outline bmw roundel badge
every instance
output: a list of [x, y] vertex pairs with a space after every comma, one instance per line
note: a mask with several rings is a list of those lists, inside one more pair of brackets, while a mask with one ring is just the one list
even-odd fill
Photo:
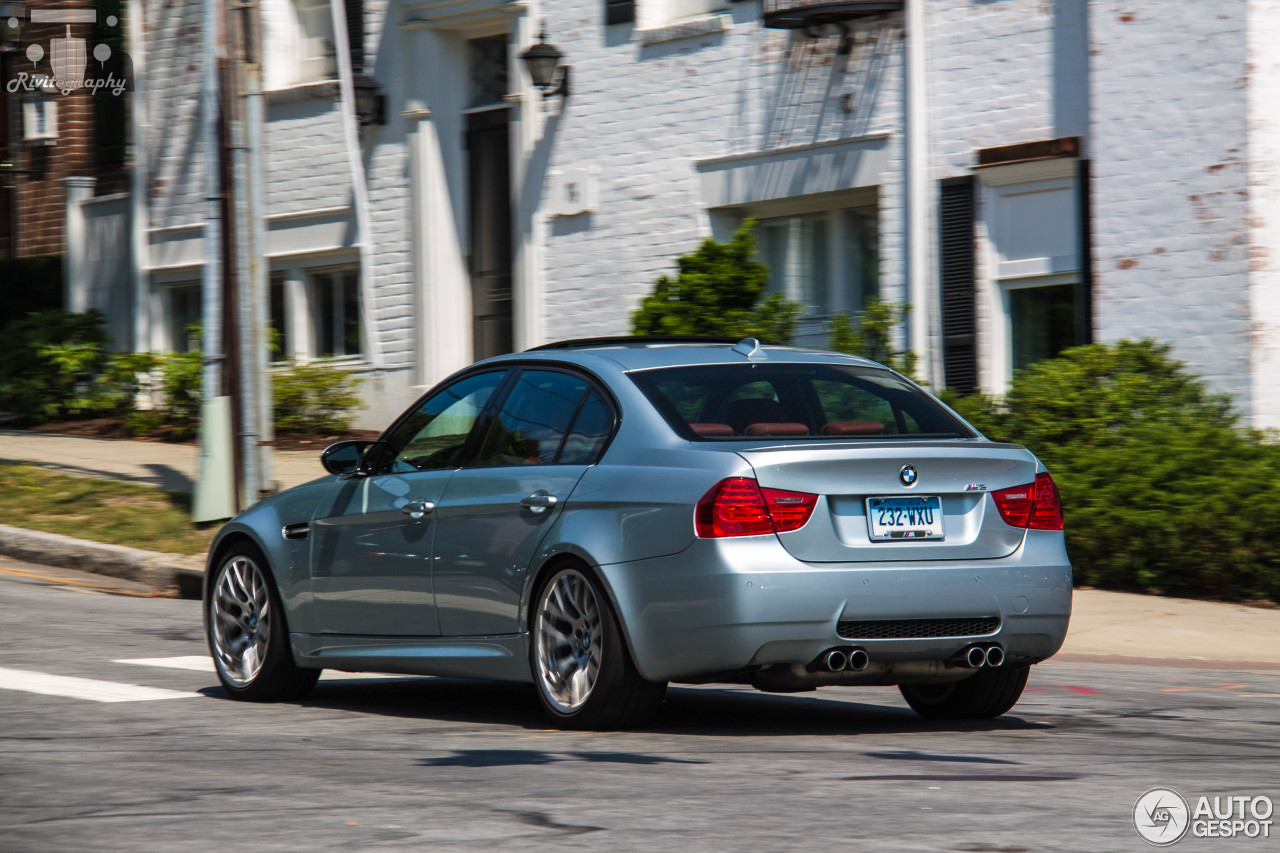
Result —
[[914, 466], [906, 465], [900, 470], [899, 477], [902, 484], [908, 487], [912, 486], [916, 483], [918, 476], [917, 470]]

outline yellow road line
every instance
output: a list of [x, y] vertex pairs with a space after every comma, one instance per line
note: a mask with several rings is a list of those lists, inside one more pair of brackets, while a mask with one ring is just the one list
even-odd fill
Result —
[[36, 570], [24, 569], [8, 566], [0, 566], [0, 574], [6, 574], [31, 579], [36, 579], [55, 583], [87, 587], [93, 589], [110, 591], [118, 594], [139, 597], [159, 597], [160, 593], [150, 592], [140, 592], [112, 585], [58, 577]]

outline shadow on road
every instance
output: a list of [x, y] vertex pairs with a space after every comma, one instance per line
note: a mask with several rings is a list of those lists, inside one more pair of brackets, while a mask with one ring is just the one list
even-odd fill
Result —
[[[636, 731], [673, 735], [731, 737], [891, 734], [1048, 730], [1055, 727], [1010, 716], [981, 721], [926, 721], [904, 707], [866, 704], [804, 695], [772, 695], [739, 688], [669, 687], [665, 704], [652, 724]], [[375, 675], [368, 680], [321, 681], [307, 699], [297, 704], [310, 708], [324, 708], [366, 714], [456, 722], [506, 725], [541, 731], [557, 730], [541, 710], [531, 685], [431, 677], [378, 680]], [[222, 687], [209, 687], [200, 692], [212, 697], [228, 698]], [[930, 760], [922, 752], [890, 756], [907, 760]]]

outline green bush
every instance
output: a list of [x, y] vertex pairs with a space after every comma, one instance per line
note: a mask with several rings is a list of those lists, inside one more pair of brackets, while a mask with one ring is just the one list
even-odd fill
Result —
[[272, 374], [273, 417], [276, 430], [315, 433], [331, 433], [343, 431], [349, 427], [355, 412], [361, 405], [359, 398], [355, 392], [360, 380], [353, 373], [322, 362], [303, 363], [291, 361]]
[[96, 310], [77, 315], [59, 309], [33, 313], [7, 324], [4, 335], [0, 336], [0, 408], [16, 416], [20, 423], [38, 423], [91, 410], [91, 383], [107, 364], [105, 316]]
[[829, 346], [832, 350], [860, 356], [870, 359], [908, 376], [914, 372], [917, 359], [913, 351], [896, 349], [892, 343], [891, 334], [894, 327], [905, 321], [910, 309], [909, 305], [889, 303], [877, 298], [869, 298], [862, 312], [851, 318], [848, 314], [839, 313], [832, 319], [829, 330]]
[[677, 259], [678, 272], [675, 278], [662, 274], [633, 316], [633, 332], [638, 335], [692, 335], [754, 337], [765, 343], [790, 344], [801, 306], [776, 294], [765, 297], [769, 271], [767, 265], [755, 260], [754, 222], [748, 219], [727, 244], [707, 238], [698, 249]]
[[174, 438], [186, 438], [195, 434], [198, 426], [200, 414], [202, 379], [202, 352], [199, 348], [179, 353], [168, 353], [162, 356], [160, 362], [160, 388], [162, 392], [164, 420], [172, 426]]
[[1148, 340], [1076, 347], [1016, 374], [1006, 398], [998, 400], [976, 396], [948, 401], [988, 437], [1025, 444], [1043, 460], [1060, 488], [1067, 517], [1067, 544], [1079, 583], [1180, 595], [1280, 600], [1280, 450], [1256, 432], [1241, 428], [1228, 398], [1208, 393], [1202, 382], [1169, 356], [1169, 346]]

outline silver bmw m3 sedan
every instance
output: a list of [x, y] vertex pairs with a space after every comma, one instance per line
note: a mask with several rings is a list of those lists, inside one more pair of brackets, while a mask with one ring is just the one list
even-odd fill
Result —
[[232, 697], [260, 701], [301, 697], [324, 669], [531, 681], [546, 713], [565, 727], [620, 727], [645, 722], [659, 709], [668, 682], [748, 684], [769, 692], [798, 692], [824, 686], [897, 685], [912, 709], [927, 718], [988, 718], [1006, 713], [1018, 701], [1032, 666], [1057, 652], [1068, 628], [1072, 586], [1059, 493], [1044, 466], [1024, 447], [991, 442], [911, 380], [866, 359], [744, 340], [605, 338], [560, 343], [482, 361], [445, 380], [409, 408], [377, 441], [342, 441], [322, 453], [327, 476], [267, 498], [226, 524], [211, 547], [204, 592], [205, 627], [219, 678]]

